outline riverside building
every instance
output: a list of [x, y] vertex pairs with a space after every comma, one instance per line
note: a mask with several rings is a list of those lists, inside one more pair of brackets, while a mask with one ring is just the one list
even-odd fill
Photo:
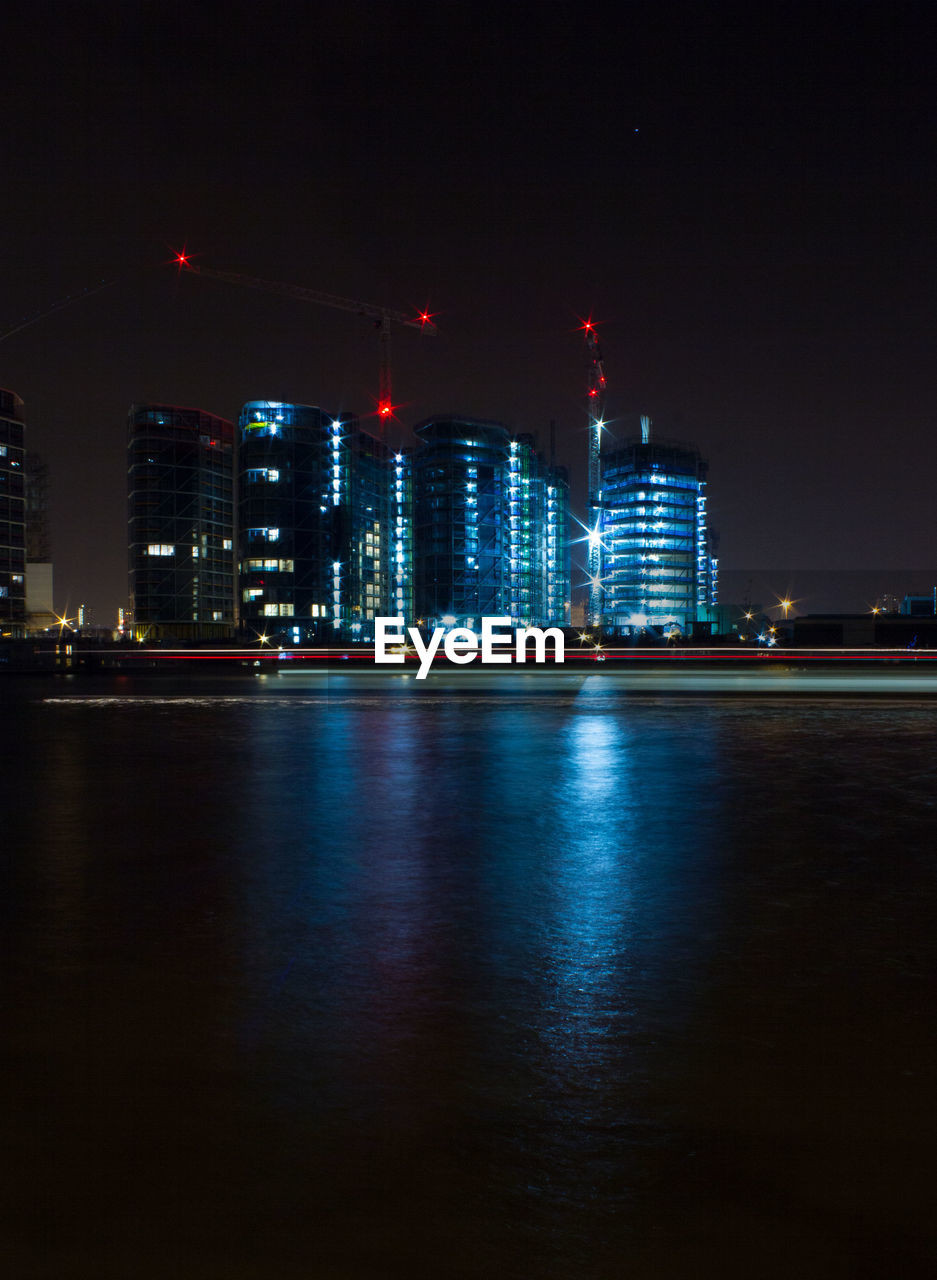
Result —
[[151, 642], [165, 640], [221, 639], [234, 635], [233, 460], [233, 423], [201, 410], [158, 404], [132, 405], [128, 421], [128, 506], [129, 594], [134, 638]]
[[0, 389], [0, 637], [21, 638], [26, 634], [26, 532], [24, 406], [20, 397], [9, 391]]
[[515, 437], [500, 423], [446, 416], [426, 420], [415, 428], [420, 443], [412, 453], [412, 563], [413, 607], [417, 622], [429, 628], [439, 625], [477, 628], [483, 616], [509, 616], [513, 625], [564, 625], [569, 614], [568, 485], [564, 471], [546, 465], [535, 451], [531, 435]]
[[708, 465], [694, 445], [651, 439], [649, 419], [643, 422], [642, 438], [624, 441], [603, 454], [601, 462], [603, 624], [619, 634], [636, 634], [649, 627], [690, 632], [695, 623], [710, 619], [718, 597], [718, 562], [711, 555], [706, 488]]
[[[417, 445], [395, 452], [351, 415], [331, 413], [317, 406], [264, 399], [245, 403], [237, 421], [237, 527], [231, 498], [233, 427], [212, 415], [161, 405], [134, 406], [130, 420], [130, 578], [134, 633], [139, 638], [218, 638], [237, 624], [243, 637], [281, 646], [374, 641], [374, 618], [397, 617], [431, 630], [438, 625], [477, 628], [484, 616], [509, 616], [514, 626], [564, 625], [569, 619], [568, 484], [564, 470], [546, 465], [528, 435], [513, 437], [503, 424], [451, 417], [429, 419], [416, 429]], [[223, 575], [218, 574], [219, 547], [224, 552]]]
[[238, 513], [239, 599], [242, 627], [268, 639], [305, 644], [331, 640], [373, 638], [373, 617], [386, 612], [397, 596], [391, 585], [397, 548], [405, 542], [396, 532], [407, 506], [409, 494], [389, 449], [375, 436], [362, 430], [356, 417], [327, 412], [316, 406], [257, 399], [244, 405], [239, 418], [239, 492]]
[[395, 453], [351, 416], [331, 413], [314, 406], [259, 399], [245, 404], [239, 417], [238, 592], [242, 629], [279, 645], [374, 640], [374, 618], [402, 616], [407, 623], [478, 626], [483, 615], [509, 615], [516, 625], [563, 624], [568, 612], [568, 488], [564, 472], [544, 466], [528, 436], [514, 439], [503, 425], [448, 417], [426, 421], [416, 428], [418, 445]]

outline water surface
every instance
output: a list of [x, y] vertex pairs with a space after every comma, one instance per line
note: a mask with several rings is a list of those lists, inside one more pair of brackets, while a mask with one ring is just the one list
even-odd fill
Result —
[[937, 701], [842, 696], [742, 697], [689, 690], [659, 696], [595, 677], [420, 682], [331, 676], [179, 680], [158, 677], [14, 680], [1, 685], [4, 732], [16, 745], [4, 767], [3, 922], [7, 949], [4, 1086], [11, 1179], [2, 1251], [18, 1277], [258, 1280], [304, 1277], [837, 1277], [915, 1276], [936, 1257], [930, 1190], [934, 1143], [933, 921]]

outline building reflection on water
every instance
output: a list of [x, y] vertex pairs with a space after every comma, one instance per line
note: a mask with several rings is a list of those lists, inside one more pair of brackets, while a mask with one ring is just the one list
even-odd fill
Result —
[[[223, 683], [195, 697], [191, 684], [126, 682], [121, 696], [25, 700], [9, 722], [27, 751], [7, 775], [20, 799], [5, 849], [11, 980], [9, 1130], [21, 1169], [10, 1254], [24, 1275], [43, 1249], [87, 1275], [162, 1277], [196, 1256], [217, 1274], [419, 1275], [427, 1256], [447, 1276], [502, 1274], [593, 1280], [641, 1253], [645, 1275], [713, 1274], [728, 1255], [741, 1275], [812, 1274], [798, 1263], [808, 1254], [837, 1278], [856, 1257], [898, 1257], [911, 1275], [924, 1219], [908, 1169], [925, 1167], [928, 1060], [918, 1024], [919, 978], [933, 958], [934, 884], [924, 852], [933, 822], [927, 751], [937, 713], [932, 706], [623, 696], [614, 682], [577, 679], [554, 689], [513, 682], [503, 691], [425, 693], [401, 682], [390, 697], [352, 681]], [[875, 1098], [879, 1146], [865, 1153], [855, 1143]], [[814, 1125], [823, 1138], [823, 1187], [809, 1177]], [[898, 1248], [873, 1206], [885, 1203], [905, 1242]], [[864, 1215], [852, 1254], [853, 1207]]]

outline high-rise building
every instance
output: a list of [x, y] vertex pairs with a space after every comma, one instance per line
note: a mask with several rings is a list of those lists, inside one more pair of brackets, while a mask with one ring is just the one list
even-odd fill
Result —
[[413, 599], [413, 451], [397, 452], [393, 459], [393, 472], [389, 494], [391, 530], [389, 602], [386, 616], [403, 616], [409, 625], [415, 617]]
[[205, 411], [158, 404], [132, 405], [128, 421], [128, 479], [129, 587], [134, 636], [139, 639], [218, 639], [233, 635], [235, 626], [234, 581], [233, 424]]
[[421, 620], [430, 627], [447, 618], [475, 627], [484, 615], [509, 616], [518, 624], [564, 623], [567, 619], [569, 580], [567, 524], [568, 488], [563, 471], [546, 467], [529, 437], [513, 438], [502, 424], [447, 418], [433, 419], [417, 427], [418, 446], [395, 453], [349, 415], [335, 415], [313, 406], [257, 399], [244, 405], [239, 420], [239, 598], [241, 625], [271, 643], [302, 644], [373, 639], [376, 616], [402, 616], [408, 625]]
[[41, 455], [30, 450], [26, 456], [25, 468], [26, 478], [26, 517], [27, 561], [32, 562], [49, 562], [52, 558], [51, 533], [49, 515], [49, 467]]
[[708, 466], [694, 445], [650, 439], [650, 423], [646, 420], [642, 438], [622, 442], [602, 456], [602, 618], [605, 626], [622, 634], [635, 634], [648, 627], [686, 632], [716, 604], [716, 561], [712, 559], [707, 514], [706, 481]]
[[[394, 456], [383, 442], [353, 421], [341, 434], [338, 452], [342, 481], [339, 505], [334, 508], [337, 520], [339, 570], [332, 569], [338, 580], [341, 629], [355, 639], [373, 639], [373, 620], [375, 616], [388, 616], [392, 597], [392, 559], [395, 543], [392, 518], [393, 503], [390, 476]], [[336, 457], [333, 438], [331, 456]], [[333, 461], [331, 467], [333, 481], [335, 465]]]
[[568, 624], [569, 614], [568, 484], [565, 470], [546, 466], [536, 451], [533, 437], [525, 432], [511, 441], [508, 474], [509, 536], [508, 559], [511, 596], [510, 613], [513, 625]]
[[356, 417], [329, 413], [315, 406], [257, 399], [244, 405], [239, 420], [239, 593], [242, 624], [260, 636], [298, 644], [341, 638], [373, 638], [373, 617], [388, 613], [395, 542], [393, 515], [395, 489], [391, 480], [392, 454], [378, 438], [362, 430]]
[[482, 616], [509, 616], [515, 625], [562, 624], [568, 620], [569, 574], [566, 530], [568, 491], [564, 473], [546, 466], [534, 450], [531, 436], [513, 437], [503, 424], [451, 417], [430, 418], [415, 429], [421, 443], [411, 457], [413, 496], [413, 607], [417, 622], [478, 627]]
[[22, 400], [12, 392], [0, 389], [0, 636], [18, 638], [25, 635], [26, 617], [26, 542], [24, 408]]
[[421, 444], [413, 456], [413, 561], [414, 609], [418, 620], [431, 628], [446, 619], [446, 625], [479, 626], [482, 615], [504, 616], [510, 609], [509, 551], [510, 539], [508, 474], [511, 442], [508, 430], [500, 424], [443, 417], [424, 422], [415, 428]]
[[30, 450], [26, 456], [26, 590], [27, 625], [32, 634], [51, 629], [56, 623], [53, 601], [53, 571], [51, 535], [49, 513], [49, 467], [40, 455]]

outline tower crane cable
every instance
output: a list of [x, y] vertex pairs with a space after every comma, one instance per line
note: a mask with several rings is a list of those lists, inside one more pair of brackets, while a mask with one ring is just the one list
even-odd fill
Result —
[[180, 268], [197, 275], [234, 284], [241, 285], [319, 305], [354, 313], [371, 320], [379, 332], [379, 390], [378, 413], [382, 435], [386, 420], [393, 415], [390, 347], [391, 325], [396, 324], [416, 329], [435, 337], [439, 331], [428, 312], [421, 312], [416, 317], [391, 308], [350, 299], [325, 292], [283, 282], [270, 281], [243, 274], [193, 264], [184, 252], [175, 257]]
[[117, 279], [104, 282], [75, 295], [69, 295], [30, 317], [22, 320], [14, 326], [0, 333], [0, 342], [4, 341], [50, 315], [76, 302], [80, 301], [115, 285], [119, 282]]

